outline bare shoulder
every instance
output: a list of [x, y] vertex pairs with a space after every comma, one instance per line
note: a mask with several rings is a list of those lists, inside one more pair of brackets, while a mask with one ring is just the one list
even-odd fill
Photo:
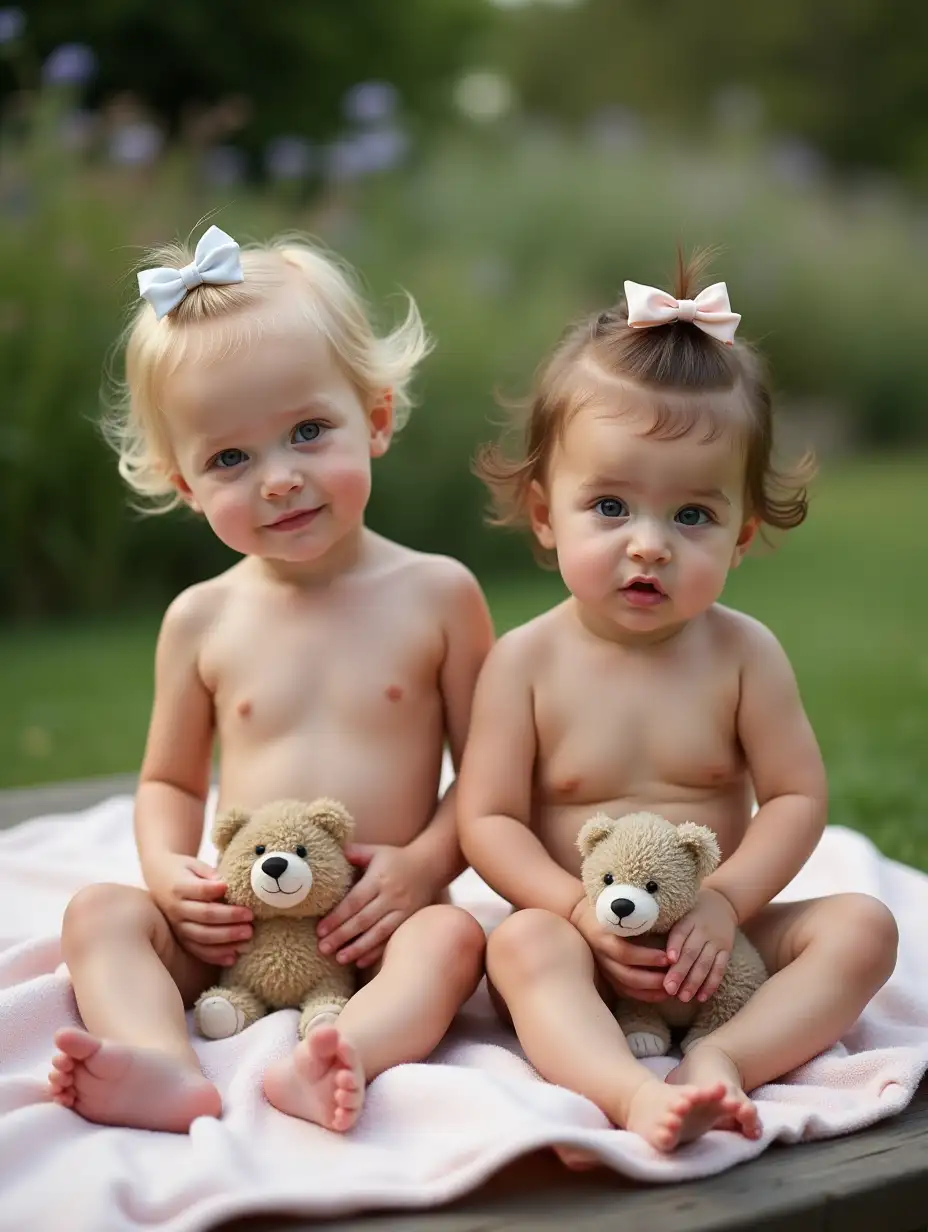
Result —
[[395, 584], [402, 585], [404, 592], [418, 603], [443, 613], [485, 607], [485, 601], [481, 587], [474, 574], [461, 562], [449, 556], [422, 552], [403, 546], [377, 536], [373, 548], [376, 571], [381, 577], [385, 572]]
[[242, 562], [219, 575], [186, 588], [169, 604], [162, 621], [160, 640], [175, 647], [184, 646], [198, 647], [207, 633], [213, 627], [240, 584]]
[[768, 662], [786, 663], [786, 655], [779, 641], [773, 632], [760, 621], [742, 612], [717, 604], [707, 613], [713, 636], [724, 650], [738, 659], [743, 666]]
[[521, 679], [529, 683], [536, 680], [541, 670], [562, 642], [564, 634], [563, 625], [566, 605], [562, 604], [506, 632], [495, 644], [488, 657], [486, 671], [505, 676], [512, 680]]

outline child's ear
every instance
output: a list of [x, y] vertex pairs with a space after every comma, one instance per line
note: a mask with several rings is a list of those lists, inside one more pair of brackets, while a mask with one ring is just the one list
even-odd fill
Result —
[[393, 389], [384, 389], [375, 394], [369, 407], [368, 418], [371, 457], [379, 457], [386, 453], [391, 441], [394, 429]]
[[541, 547], [547, 550], [555, 549], [555, 542], [550, 515], [550, 506], [547, 495], [539, 481], [533, 481], [529, 490], [527, 502], [527, 512], [532, 530]]
[[756, 517], [750, 517], [744, 523], [739, 534], [732, 556], [731, 567], [737, 567], [747, 553], [760, 527], [760, 519]]
[[174, 487], [183, 502], [195, 512], [200, 513], [203, 512], [193, 496], [192, 490], [187, 482], [179, 472], [175, 472], [170, 475], [170, 481]]

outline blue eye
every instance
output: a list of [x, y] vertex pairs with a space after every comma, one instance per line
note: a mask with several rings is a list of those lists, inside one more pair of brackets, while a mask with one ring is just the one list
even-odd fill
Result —
[[294, 443], [309, 443], [318, 439], [322, 432], [322, 426], [316, 421], [304, 421], [297, 425], [293, 432], [293, 437]]
[[601, 516], [611, 519], [616, 519], [626, 516], [627, 512], [627, 508], [624, 502], [616, 498], [604, 498], [596, 502], [595, 508]]
[[209, 463], [210, 468], [229, 469], [237, 466], [247, 460], [247, 456], [243, 450], [235, 448], [231, 448], [220, 451]]
[[683, 526], [692, 527], [704, 525], [712, 521], [711, 515], [704, 508], [693, 506], [688, 506], [680, 509], [675, 516], [675, 520]]

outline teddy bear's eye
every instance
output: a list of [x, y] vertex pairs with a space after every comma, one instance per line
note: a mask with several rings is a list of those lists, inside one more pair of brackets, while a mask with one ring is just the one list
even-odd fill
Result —
[[307, 848], [303, 845], [298, 845], [295, 849], [295, 854], [301, 858], [305, 858], [307, 854]]
[[614, 876], [610, 873], [606, 873], [603, 878], [604, 885], [612, 885], [614, 881]]
[[658, 890], [658, 884], [652, 880], [653, 881], [648, 881], [645, 887], [646, 891], [651, 894], [656, 894]]
[[266, 847], [264, 844], [260, 844], [255, 847], [255, 854], [259, 856], [263, 855], [266, 851]]

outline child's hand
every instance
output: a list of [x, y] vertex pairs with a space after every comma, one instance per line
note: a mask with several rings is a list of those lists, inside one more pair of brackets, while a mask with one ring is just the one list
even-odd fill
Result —
[[602, 926], [597, 919], [593, 907], [585, 897], [577, 905], [571, 915], [570, 920], [587, 942], [601, 971], [615, 991], [622, 996], [645, 1002], [657, 1002], [666, 1000], [668, 995], [664, 987], [665, 972], [669, 961], [664, 950], [650, 948], [614, 934]]
[[252, 936], [252, 912], [246, 908], [220, 902], [227, 888], [215, 869], [194, 857], [172, 853], [166, 854], [146, 869], [146, 878], [154, 900], [167, 918], [179, 942], [188, 953], [211, 965], [230, 966], [237, 960], [239, 948]]
[[738, 923], [735, 911], [728, 899], [720, 892], [704, 887], [700, 891], [694, 908], [673, 927], [667, 941], [667, 954], [673, 964], [664, 981], [665, 992], [672, 995], [679, 993], [679, 1000], [686, 1002], [694, 997], [703, 1002], [715, 993], [721, 981], [731, 955]]
[[351, 844], [345, 850], [352, 864], [365, 869], [364, 874], [338, 906], [320, 921], [317, 927], [320, 951], [324, 954], [335, 954], [340, 963], [355, 962], [359, 968], [369, 967], [380, 959], [389, 938], [399, 925], [417, 911], [434, 900], [435, 890], [421, 866], [405, 847]]

